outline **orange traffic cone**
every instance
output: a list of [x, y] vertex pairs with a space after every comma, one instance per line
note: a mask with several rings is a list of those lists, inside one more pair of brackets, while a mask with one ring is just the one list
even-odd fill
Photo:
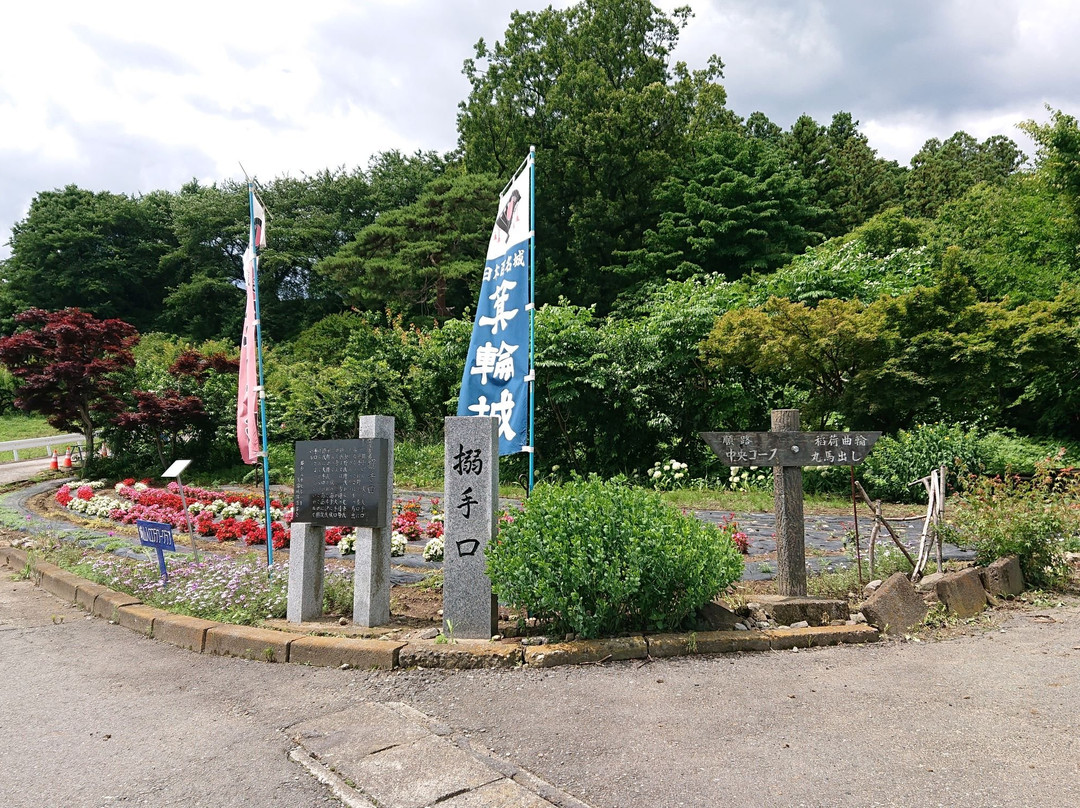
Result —
[[53, 450], [51, 457], [50, 464], [50, 470], [58, 470], [59, 468], [58, 456], [56, 450]]
[[64, 468], [71, 468], [72, 466], [71, 448], [69, 446], [63, 459], [63, 464], [62, 464]]

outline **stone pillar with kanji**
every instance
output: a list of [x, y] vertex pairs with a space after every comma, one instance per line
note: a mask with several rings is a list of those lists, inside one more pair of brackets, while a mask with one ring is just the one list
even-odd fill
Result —
[[490, 579], [485, 572], [485, 549], [495, 537], [498, 529], [499, 461], [498, 418], [468, 416], [445, 418], [444, 509], [444, 579], [443, 590], [444, 634], [463, 639], [489, 639], [497, 633], [497, 602]]

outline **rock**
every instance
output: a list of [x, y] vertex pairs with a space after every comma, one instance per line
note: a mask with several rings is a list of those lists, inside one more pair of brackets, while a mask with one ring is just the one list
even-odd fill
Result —
[[722, 605], [714, 602], [710, 602], [701, 607], [697, 611], [698, 630], [732, 630], [739, 621], [739, 616]]
[[920, 579], [915, 585], [916, 591], [923, 593], [932, 593], [936, 592], [937, 583], [944, 578], [944, 573], [940, 572], [935, 572]]
[[795, 629], [802, 628], [808, 628], [810, 624], [808, 621], [802, 620], [804, 621], [798, 621], [790, 625], [789, 628]]
[[526, 637], [522, 638], [522, 645], [528, 646], [543, 645], [547, 643], [548, 641], [547, 637], [543, 636], [534, 636], [530, 637]]
[[756, 604], [768, 620], [776, 624], [789, 625], [805, 620], [810, 626], [828, 625], [832, 621], [842, 621], [846, 619], [848, 612], [847, 604], [844, 600], [810, 597], [771, 595], [760, 595]]
[[436, 638], [440, 633], [440, 629], [434, 627], [425, 630], [419, 635], [420, 639], [430, 640]]
[[1018, 558], [1014, 556], [1007, 556], [996, 560], [986, 567], [979, 571], [981, 582], [987, 593], [992, 596], [1016, 596], [1024, 592], [1024, 581]]
[[494, 642], [499, 642], [503, 639], [503, 635], [499, 634], [496, 634], [492, 636], [491, 641]]
[[350, 622], [348, 618], [343, 616], [339, 618], [338, 623], [341, 626], [348, 626]]
[[851, 615], [851, 622], [858, 624], [867, 624], [867, 619], [862, 612], [856, 612]]
[[564, 640], [567, 643], [574, 642], [576, 638], [576, 634], [574, 632], [570, 632], [565, 635]]
[[882, 582], [880, 579], [875, 579], [866, 584], [863, 590], [863, 596], [868, 597], [881, 586]]
[[734, 625], [734, 629], [738, 631], [747, 631], [749, 630], [748, 626], [741, 622], [739, 622]]
[[928, 611], [926, 606], [904, 573], [897, 572], [885, 581], [867, 600], [862, 606], [860, 610], [868, 623], [887, 633], [898, 634], [908, 630], [922, 621]]
[[961, 618], [973, 617], [982, 612], [986, 605], [986, 592], [980, 579], [979, 570], [974, 567], [960, 571], [947, 573], [936, 583], [936, 592], [939, 599], [949, 611]]

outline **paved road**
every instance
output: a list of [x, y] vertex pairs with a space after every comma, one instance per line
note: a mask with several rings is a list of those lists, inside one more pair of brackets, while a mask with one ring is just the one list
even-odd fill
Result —
[[50, 457], [34, 459], [0, 463], [0, 484], [22, 481], [31, 479], [41, 472], [47, 470], [51, 463]]
[[333, 800], [288, 757], [290, 727], [374, 702], [405, 702], [597, 808], [676, 806], [1026, 806], [1072, 808], [1080, 801], [1080, 606], [1017, 615], [990, 633], [936, 643], [909, 643], [544, 670], [373, 673], [318, 669], [200, 656], [148, 639], [79, 612], [4, 571], [0, 576], [0, 731], [4, 746], [0, 791], [5, 808], [57, 805], [316, 806]]

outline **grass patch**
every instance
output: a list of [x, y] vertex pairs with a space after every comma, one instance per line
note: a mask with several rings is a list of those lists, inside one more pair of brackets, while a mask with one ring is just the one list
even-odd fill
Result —
[[[854, 603], [861, 600], [863, 586], [859, 583], [858, 564], [849, 557], [844, 559], [846, 564], [850, 564], [849, 568], [807, 575], [807, 591], [810, 596], [848, 600]], [[864, 556], [863, 565], [863, 584], [875, 579], [885, 580], [896, 572], [911, 573], [912, 568], [903, 554], [893, 548], [883, 547], [877, 551], [875, 559], [875, 569], [870, 571], [868, 561]], [[929, 563], [924, 574], [929, 574], [935, 570], [935, 564]]]
[[[686, 488], [662, 492], [663, 500], [678, 507], [700, 510], [716, 510], [738, 512], [772, 512], [774, 508], [774, 495], [772, 491], [734, 491], [722, 489], [707, 488], [697, 489]], [[820, 494], [805, 494], [804, 499], [804, 511], [841, 511], [850, 513], [851, 509], [850, 497]]]
[[[0, 415], [0, 442], [55, 436], [62, 433], [49, 425], [43, 416], [19, 413], [15, 414]], [[28, 449], [19, 449], [19, 460], [47, 457], [46, 447], [36, 447]], [[14, 460], [14, 453], [10, 451], [0, 452], [0, 462]]]
[[59, 431], [49, 425], [44, 417], [27, 414], [0, 415], [0, 442], [45, 437], [61, 434]]

